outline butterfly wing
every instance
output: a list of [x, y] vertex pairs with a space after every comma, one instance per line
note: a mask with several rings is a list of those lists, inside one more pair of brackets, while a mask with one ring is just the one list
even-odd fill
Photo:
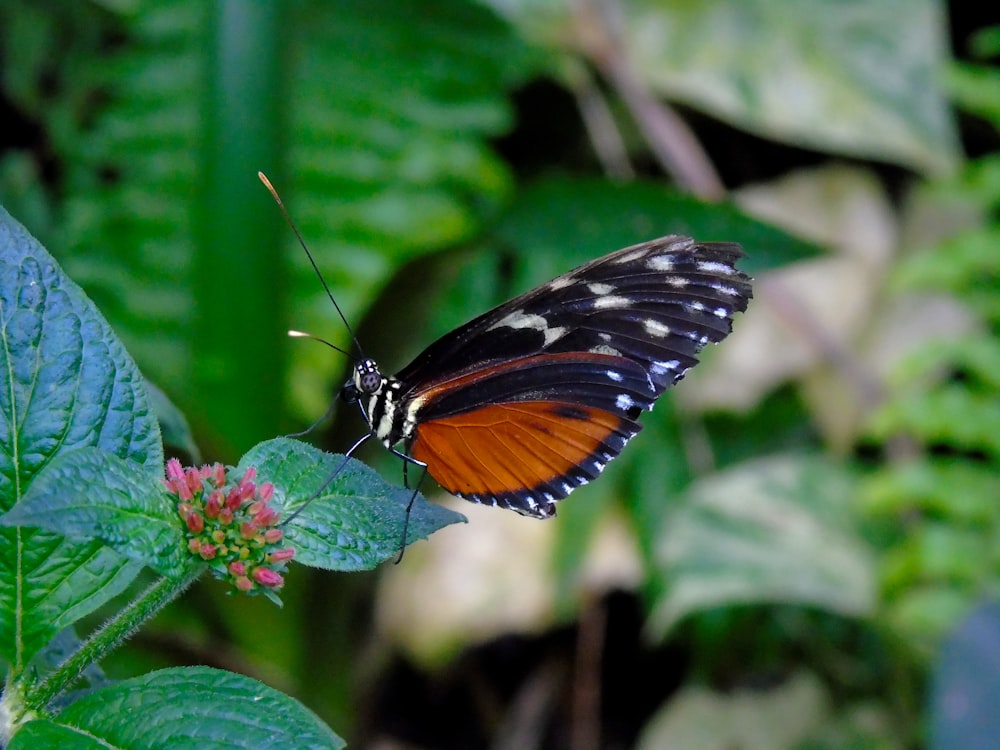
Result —
[[432, 343], [395, 377], [415, 388], [455, 374], [515, 358], [541, 353], [585, 352], [605, 353], [630, 359], [649, 372], [660, 393], [674, 383], [697, 362], [696, 353], [708, 343], [722, 340], [731, 330], [733, 313], [745, 310], [751, 295], [750, 278], [735, 268], [735, 263], [743, 254], [738, 245], [730, 243], [697, 243], [689, 237], [670, 236], [622, 249], [577, 268], [487, 312]]
[[554, 503], [599, 474], [640, 428], [635, 418], [697, 362], [696, 355], [707, 343], [719, 341], [730, 333], [733, 313], [744, 310], [751, 295], [749, 278], [733, 265], [742, 253], [736, 244], [695, 242], [689, 238], [672, 236], [626, 248], [582, 266], [489, 311], [436, 341], [396, 376], [404, 389], [402, 407], [414, 428], [407, 443], [412, 456], [427, 464], [430, 474], [449, 492], [476, 501], [510, 508], [528, 515], [547, 517], [555, 513]]

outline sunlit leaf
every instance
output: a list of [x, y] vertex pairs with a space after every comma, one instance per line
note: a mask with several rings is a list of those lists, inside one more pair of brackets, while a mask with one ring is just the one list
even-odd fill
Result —
[[854, 528], [851, 510], [854, 481], [844, 469], [819, 459], [790, 454], [748, 462], [695, 483], [674, 505], [661, 527], [657, 560], [662, 581], [650, 623], [651, 631], [661, 636], [687, 614], [717, 606], [760, 603], [791, 603], [821, 607], [842, 614], [861, 616], [871, 611], [875, 600], [874, 558]]

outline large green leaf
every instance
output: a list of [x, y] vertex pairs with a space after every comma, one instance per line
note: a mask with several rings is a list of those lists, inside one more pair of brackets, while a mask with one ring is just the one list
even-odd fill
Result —
[[[939, 0], [804, 0], [703, 0], [679, 3], [671, 0], [635, 0], [615, 6], [622, 12], [609, 23], [620, 35], [619, 51], [642, 84], [659, 93], [776, 140], [933, 171], [952, 168], [958, 160], [958, 142], [942, 80], [948, 47], [945, 10]], [[492, 0], [494, 5], [510, 15], [526, 32], [546, 45], [575, 55], [588, 44], [576, 6], [523, 0]]]
[[856, 532], [850, 507], [856, 484], [845, 469], [819, 459], [790, 454], [744, 463], [693, 484], [667, 514], [661, 527], [657, 559], [661, 581], [650, 624], [653, 631], [660, 635], [689, 613], [714, 607], [738, 604], [789, 603], [821, 607], [837, 613], [859, 616], [870, 612], [875, 602], [875, 575], [873, 555]]
[[191, 561], [185, 549], [181, 522], [159, 476], [143, 470], [142, 466], [97, 448], [83, 448], [56, 456], [46, 469], [33, 483], [21, 501], [0, 519], [1, 526], [38, 527], [79, 541], [100, 540], [127, 558], [146, 565], [166, 576], [180, 575], [184, 563]]
[[310, 711], [295, 700], [247, 677], [207, 667], [192, 667], [161, 670], [93, 691], [72, 704], [52, 719], [31, 721], [21, 727], [8, 746], [12, 750], [95, 750], [114, 747], [123, 750], [224, 750], [279, 748], [295, 748], [303, 750], [338, 750], [346, 744]]
[[466, 520], [462, 515], [441, 506], [430, 504], [416, 491], [389, 485], [373, 470], [356, 460], [325, 453], [307, 444], [284, 437], [258, 444], [241, 459], [239, 470], [256, 467], [258, 479], [272, 482], [285, 517], [284, 528], [289, 546], [295, 547], [295, 562], [329, 570], [350, 571], [367, 570], [400, 553], [404, 545], [425, 538], [443, 526]]
[[[99, 312], [76, 285], [66, 277], [50, 255], [0, 207], [0, 508], [7, 511], [20, 501], [56, 457], [87, 447], [96, 447], [145, 467], [148, 472], [161, 472], [163, 459], [158, 428], [149, 406], [141, 374]], [[139, 569], [97, 542], [78, 544], [33, 528], [0, 530], [0, 653], [18, 669], [57, 632], [93, 610], [125, 587]]]

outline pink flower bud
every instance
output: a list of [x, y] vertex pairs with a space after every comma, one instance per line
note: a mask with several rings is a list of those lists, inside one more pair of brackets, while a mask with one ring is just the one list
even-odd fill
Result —
[[172, 490], [180, 500], [186, 501], [190, 501], [194, 498], [189, 487], [183, 479], [179, 480], [174, 480]]
[[202, 491], [203, 485], [198, 469], [192, 467], [192, 468], [187, 469], [186, 473], [185, 480], [192, 493], [197, 493]]
[[245, 522], [240, 525], [240, 534], [242, 538], [249, 540], [254, 538], [258, 532], [258, 528], [256, 524], [252, 522]]
[[253, 570], [252, 575], [253, 579], [260, 585], [270, 588], [276, 588], [282, 586], [284, 582], [283, 577], [278, 573], [266, 567], [258, 567]]
[[262, 484], [258, 489], [258, 497], [265, 502], [269, 502], [272, 498], [274, 493], [274, 485], [269, 482]]
[[206, 544], [202, 544], [199, 550], [200, 556], [205, 560], [210, 560], [214, 558], [217, 553], [217, 549], [214, 545]]
[[227, 508], [233, 511], [238, 510], [242, 504], [243, 498], [239, 487], [233, 487], [227, 495], [225, 504]]
[[246, 575], [246, 567], [244, 563], [239, 561], [235, 561], [229, 564], [228, 569], [231, 574], [237, 577]]
[[222, 507], [223, 496], [221, 491], [216, 489], [211, 492], [205, 503], [205, 515], [209, 518], [213, 519], [218, 518]]
[[244, 575], [237, 577], [234, 582], [236, 588], [241, 591], [246, 592], [253, 590], [254, 585], [250, 578]]
[[204, 530], [204, 519], [201, 514], [194, 510], [193, 510], [186, 516], [185, 521], [189, 530], [193, 533], [197, 534]]
[[264, 531], [264, 541], [269, 544], [274, 544], [280, 541], [283, 537], [283, 530], [276, 528], [270, 528]]
[[291, 547], [276, 550], [267, 556], [268, 562], [279, 562], [291, 559], [294, 557], [295, 550]]
[[225, 485], [226, 477], [225, 468], [223, 464], [219, 463], [216, 463], [211, 466], [212, 472], [211, 477], [216, 488], [221, 488]]
[[174, 480], [184, 480], [184, 472], [179, 460], [175, 458], [171, 458], [166, 465], [166, 474], [169, 479]]
[[279, 518], [279, 514], [274, 509], [269, 506], [265, 506], [256, 514], [255, 521], [258, 527], [263, 527], [272, 526], [276, 524]]

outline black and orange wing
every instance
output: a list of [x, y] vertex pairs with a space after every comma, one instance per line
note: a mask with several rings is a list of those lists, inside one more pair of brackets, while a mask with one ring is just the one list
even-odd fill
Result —
[[653, 404], [657, 388], [640, 366], [624, 357], [586, 352], [547, 354], [525, 357], [441, 381], [416, 395], [408, 407], [417, 424], [408, 448], [412, 457], [426, 464], [431, 475], [449, 492], [473, 501], [509, 508], [526, 515], [549, 517], [555, 513], [555, 502], [597, 476], [642, 427], [635, 419]]

